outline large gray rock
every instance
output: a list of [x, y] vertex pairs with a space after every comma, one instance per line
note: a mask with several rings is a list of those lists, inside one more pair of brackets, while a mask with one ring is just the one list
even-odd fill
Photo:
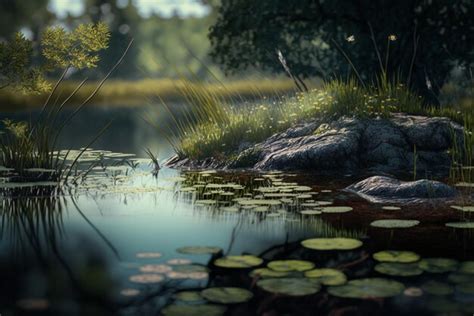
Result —
[[453, 188], [441, 182], [423, 179], [423, 180], [405, 182], [390, 177], [380, 176], [374, 176], [349, 186], [345, 190], [349, 192], [355, 193], [364, 198], [373, 202], [384, 202], [397, 201], [401, 202], [405, 200], [412, 200], [410, 201], [425, 199], [441, 199], [452, 198], [456, 196], [458, 192]]
[[400, 114], [394, 114], [391, 118], [361, 119], [344, 117], [329, 123], [315, 121], [293, 127], [282, 133], [276, 134], [265, 141], [255, 145], [241, 152], [235, 160], [230, 163], [227, 167], [244, 167], [262, 169], [291, 169], [310, 170], [323, 173], [346, 173], [355, 174], [365, 172], [399, 174], [412, 172], [415, 162], [418, 174], [424, 175], [427, 173], [431, 175], [446, 174], [449, 170], [451, 162], [447, 151], [452, 147], [454, 134], [460, 141], [463, 135], [462, 127], [446, 118], [415, 116]]
[[344, 117], [328, 122], [318, 119], [295, 126], [272, 136], [259, 144], [242, 143], [230, 162], [209, 158], [201, 161], [183, 160], [175, 160], [168, 164], [174, 167], [252, 168], [263, 169], [308, 170], [323, 174], [389, 174], [396, 175], [412, 173], [416, 162], [417, 175], [437, 176], [448, 174], [451, 162], [447, 152], [453, 145], [453, 138], [457, 137], [457, 143], [462, 145], [463, 130], [461, 126], [446, 118], [417, 116], [402, 114], [394, 114], [389, 118], [377, 118], [367, 119]]

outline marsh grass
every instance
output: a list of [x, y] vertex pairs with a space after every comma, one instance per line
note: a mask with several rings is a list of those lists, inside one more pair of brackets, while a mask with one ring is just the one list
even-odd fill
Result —
[[74, 167], [82, 155], [105, 131], [111, 123], [107, 124], [81, 151], [71, 164], [66, 164], [69, 152], [62, 156], [56, 148], [58, 139], [62, 131], [67, 125], [94, 97], [108, 78], [124, 59], [133, 41], [130, 41], [122, 56], [92, 91], [63, 121], [59, 122], [59, 116], [64, 108], [83, 86], [86, 80], [82, 81], [61, 103], [51, 102], [55, 93], [60, 86], [67, 71], [67, 67], [46, 99], [38, 116], [31, 119], [31, 122], [15, 122], [8, 120], [3, 121], [3, 130], [0, 135], [0, 165], [11, 170], [9, 178], [17, 182], [48, 181], [67, 181], [72, 172]]
[[[184, 100], [182, 90], [184, 87], [181, 79], [146, 79], [137, 81], [115, 80], [109, 80], [94, 97], [94, 103], [98, 105], [115, 106], [136, 106], [145, 104], [151, 101], [155, 101], [159, 98], [169, 102], [179, 102]], [[246, 80], [235, 80], [227, 82], [224, 89], [221, 84], [211, 83], [193, 83], [197, 86], [203, 85], [208, 90], [224, 99], [229, 100], [233, 98], [239, 98], [251, 99], [255, 97], [257, 91], [266, 96], [270, 96], [276, 94], [284, 94], [293, 92], [295, 89], [291, 81], [286, 79], [263, 80], [258, 78]], [[47, 93], [35, 94], [22, 94], [15, 91], [3, 89], [0, 94], [0, 104], [2, 104], [2, 110], [8, 110], [13, 111], [18, 109], [33, 108], [39, 108], [47, 97]], [[83, 100], [95, 90], [98, 82], [90, 82], [84, 84], [81, 89], [74, 94], [71, 98], [68, 106], [80, 104]], [[65, 81], [55, 93], [52, 100], [65, 95], [70, 95], [75, 89], [79, 83], [75, 81]]]

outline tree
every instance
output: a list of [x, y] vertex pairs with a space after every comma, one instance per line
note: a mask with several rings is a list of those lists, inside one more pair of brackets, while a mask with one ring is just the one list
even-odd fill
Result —
[[[454, 62], [468, 63], [473, 61], [474, 21], [474, 0], [382, 0], [378, 1], [368, 0], [300, 0], [296, 1], [274, 0], [223, 0], [218, 13], [218, 19], [211, 29], [209, 36], [212, 47], [211, 56], [229, 72], [254, 67], [282, 71], [275, 51], [280, 50], [286, 58], [291, 71], [300, 77], [319, 76], [326, 78], [333, 76], [345, 76], [356, 69], [364, 81], [371, 81], [384, 70], [390, 79], [397, 75], [406, 80], [412, 88], [429, 102], [437, 102], [437, 96], [451, 69]], [[350, 66], [349, 59], [355, 67]]]
[[65, 74], [70, 68], [80, 69], [91, 68], [96, 67], [99, 60], [98, 52], [108, 47], [110, 34], [107, 26], [101, 22], [96, 24], [82, 24], [72, 31], [68, 32], [64, 29], [60, 27], [51, 27], [46, 29], [41, 36], [40, 51], [42, 62], [36, 65], [33, 61], [34, 52], [32, 41], [27, 39], [20, 33], [16, 33], [13, 39], [7, 42], [0, 42], [0, 89], [8, 87], [19, 89], [28, 92], [41, 92], [49, 89], [50, 87], [45, 78], [46, 73], [54, 71], [61, 68]]

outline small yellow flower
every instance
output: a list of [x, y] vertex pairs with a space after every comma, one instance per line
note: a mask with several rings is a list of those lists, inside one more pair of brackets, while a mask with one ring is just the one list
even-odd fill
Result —
[[392, 34], [388, 36], [388, 39], [391, 41], [396, 41], [397, 40], [397, 36], [393, 34]]

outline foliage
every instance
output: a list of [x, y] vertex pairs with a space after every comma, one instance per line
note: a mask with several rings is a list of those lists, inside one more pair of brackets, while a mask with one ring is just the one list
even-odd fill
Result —
[[51, 88], [45, 78], [45, 73], [63, 68], [65, 72], [72, 67], [79, 69], [95, 67], [99, 59], [98, 52], [103, 49], [107, 48], [110, 34], [106, 25], [102, 23], [97, 24], [88, 24], [80, 25], [71, 32], [67, 32], [64, 28], [58, 27], [51, 27], [46, 29], [42, 36], [41, 43], [41, 53], [44, 58], [44, 62], [40, 65], [34, 65], [33, 60], [34, 55], [32, 42], [24, 37], [21, 33], [16, 33], [13, 39], [5, 43], [0, 43], [0, 88], [9, 87], [19, 89], [25, 92], [41, 92], [46, 91]]
[[275, 71], [283, 71], [278, 61], [276, 50], [282, 52], [294, 74], [303, 76], [344, 77], [353, 71], [343, 53], [347, 53], [363, 79], [369, 82], [374, 81], [374, 74], [385, 68], [387, 77], [399, 76], [407, 81], [409, 87], [432, 103], [437, 102], [438, 93], [454, 63], [467, 64], [473, 60], [474, 20], [474, 2], [467, 0], [453, 1], [397, 0], [371, 1], [325, 1], [321, 0], [279, 1], [223, 0], [219, 9], [217, 21], [211, 29], [212, 57], [231, 71], [253, 67], [261, 67]]
[[[67, 156], [60, 157], [59, 152], [55, 150], [57, 140], [62, 130], [67, 124], [97, 92], [108, 77], [108, 75], [99, 83], [94, 91], [62, 122], [58, 122], [58, 117], [65, 105], [83, 85], [85, 81], [78, 85], [60, 104], [50, 104], [51, 97], [60, 85], [67, 70], [71, 67], [81, 68], [86, 67], [93, 67], [98, 61], [97, 52], [107, 47], [109, 37], [108, 27], [101, 23], [94, 25], [90, 24], [78, 26], [74, 31], [68, 33], [63, 28], [50, 28], [45, 31], [43, 39], [41, 43], [43, 47], [42, 51], [46, 61], [41, 70], [54, 69], [58, 67], [66, 68], [47, 98], [39, 115], [31, 123], [3, 120], [4, 129], [0, 135], [0, 165], [13, 170], [19, 181], [44, 180], [60, 180], [66, 169], [65, 163]], [[11, 58], [18, 72], [31, 71], [27, 63], [28, 53], [19, 63], [15, 52], [2, 50], [7, 58]], [[29, 168], [45, 170], [38, 177], [30, 178]], [[24, 40], [21, 36], [17, 35], [21, 43], [30, 51], [31, 42]], [[23, 87], [27, 84], [22, 80], [6, 82], [8, 84], [19, 85]], [[110, 72], [114, 70], [123, 59], [122, 57]], [[67, 179], [71, 169], [64, 175]], [[78, 158], [71, 164], [74, 165]]]

